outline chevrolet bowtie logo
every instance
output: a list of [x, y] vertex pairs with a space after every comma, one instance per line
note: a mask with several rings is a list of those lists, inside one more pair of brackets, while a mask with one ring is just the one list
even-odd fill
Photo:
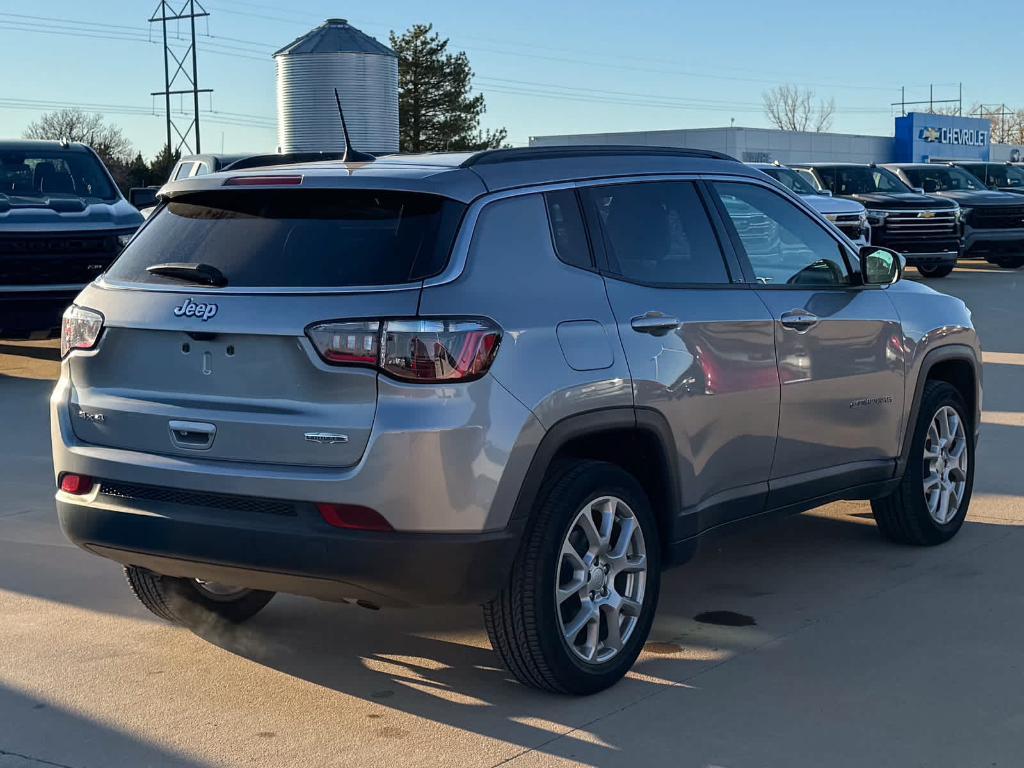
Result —
[[920, 134], [921, 139], [927, 142], [935, 142], [939, 141], [940, 135], [940, 130], [930, 127], [921, 129]]
[[931, 211], [922, 211], [918, 213], [918, 218], [932, 218], [936, 216], [935, 212]]

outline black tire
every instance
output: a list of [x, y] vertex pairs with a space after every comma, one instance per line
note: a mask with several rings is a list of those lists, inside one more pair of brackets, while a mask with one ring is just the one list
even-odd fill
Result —
[[1012, 256], [1010, 257], [1004, 257], [997, 260], [994, 263], [1000, 267], [1006, 269], [1017, 269], [1024, 266], [1024, 256]]
[[[941, 544], [955, 536], [962, 526], [968, 511], [973, 488], [975, 458], [974, 419], [958, 390], [946, 382], [930, 381], [926, 383], [910, 449], [910, 458], [899, 486], [889, 495], [871, 502], [872, 510], [879, 529], [884, 536], [897, 543], [925, 546]], [[945, 524], [938, 523], [929, 513], [923, 489], [925, 462], [923, 455], [929, 424], [943, 406], [951, 406], [963, 422], [968, 462], [965, 489], [956, 514]]]
[[915, 267], [922, 276], [928, 278], [942, 278], [947, 276], [953, 272], [955, 264], [941, 264], [943, 265], [929, 266], [919, 265]]
[[154, 614], [164, 620], [194, 629], [200, 630], [220, 621], [235, 624], [244, 622], [260, 611], [274, 596], [274, 592], [254, 590], [245, 590], [236, 595], [220, 596], [202, 589], [195, 580], [165, 576], [136, 566], [126, 566], [124, 572], [131, 590], [142, 604]]
[[[578, 695], [592, 694], [613, 685], [630, 670], [648, 637], [656, 610], [660, 583], [660, 544], [656, 521], [647, 496], [635, 478], [616, 465], [599, 461], [581, 460], [554, 466], [544, 483], [507, 585], [493, 601], [483, 606], [485, 624], [492, 646], [509, 670], [521, 683], [551, 692]], [[603, 663], [589, 663], [577, 658], [562, 635], [558, 610], [554, 597], [562, 544], [579, 512], [588, 503], [603, 496], [616, 496], [630, 506], [643, 534], [647, 560], [646, 590], [636, 623], [617, 654]]]

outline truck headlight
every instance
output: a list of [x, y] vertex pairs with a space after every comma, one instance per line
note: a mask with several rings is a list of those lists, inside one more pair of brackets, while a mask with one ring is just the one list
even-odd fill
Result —
[[861, 211], [859, 215], [858, 223], [862, 228], [868, 225], [868, 216], [866, 211]]
[[972, 210], [971, 208], [960, 207], [957, 211], [957, 221], [961, 223], [965, 223], [967, 221]]
[[877, 210], [867, 209], [866, 214], [865, 214], [868, 221], [872, 226], [883, 226], [887, 216], [888, 212], [884, 210]]
[[124, 248], [132, 238], [134, 236], [134, 232], [130, 233], [126, 233], [120, 234], [117, 237], [119, 248], [119, 250], [123, 250]]

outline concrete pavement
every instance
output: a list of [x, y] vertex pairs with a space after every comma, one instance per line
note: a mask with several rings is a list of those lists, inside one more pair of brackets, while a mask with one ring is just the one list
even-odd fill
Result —
[[[131, 596], [116, 566], [67, 545], [57, 527], [52, 504], [46, 402], [55, 365], [53, 344], [0, 346], [0, 768], [135, 766], [407, 766], [660, 765], [734, 768], [848, 766], [1016, 766], [1024, 745], [1024, 673], [1020, 651], [1024, 628], [1024, 474], [1017, 468], [1024, 441], [1024, 275], [972, 265], [936, 284], [972, 305], [986, 351], [986, 413], [971, 516], [955, 541], [935, 549], [903, 548], [881, 541], [865, 503], [842, 503], [715, 542], [690, 564], [667, 573], [652, 642], [629, 678], [608, 692], [582, 700], [548, 696], [512, 683], [489, 648], [477, 610], [372, 611], [280, 596], [248, 625], [202, 638], [154, 620]], [[707, 611], [730, 611], [754, 619], [751, 626], [703, 625], [692, 618]]]

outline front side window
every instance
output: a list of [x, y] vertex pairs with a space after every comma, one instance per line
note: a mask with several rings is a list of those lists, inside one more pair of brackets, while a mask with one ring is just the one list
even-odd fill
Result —
[[831, 190], [834, 194], [842, 196], [879, 193], [908, 193], [912, 191], [897, 176], [886, 169], [867, 166], [824, 166], [815, 168], [825, 187]]
[[819, 194], [817, 189], [799, 173], [792, 169], [779, 167], [761, 169], [765, 173], [796, 194], [804, 196], [810, 196]]
[[588, 188], [584, 193], [596, 215], [603, 233], [610, 271], [628, 280], [657, 285], [714, 284], [730, 283], [730, 279], [719, 244], [700, 196], [693, 182], [670, 181], [634, 183]]
[[850, 275], [840, 246], [813, 217], [780, 195], [757, 185], [731, 182], [714, 182], [713, 186], [723, 204], [749, 262], [758, 283], [770, 286], [840, 286], [851, 284]]
[[181, 162], [179, 165], [174, 175], [173, 180], [180, 180], [189, 177], [191, 171], [194, 166], [194, 162]]

